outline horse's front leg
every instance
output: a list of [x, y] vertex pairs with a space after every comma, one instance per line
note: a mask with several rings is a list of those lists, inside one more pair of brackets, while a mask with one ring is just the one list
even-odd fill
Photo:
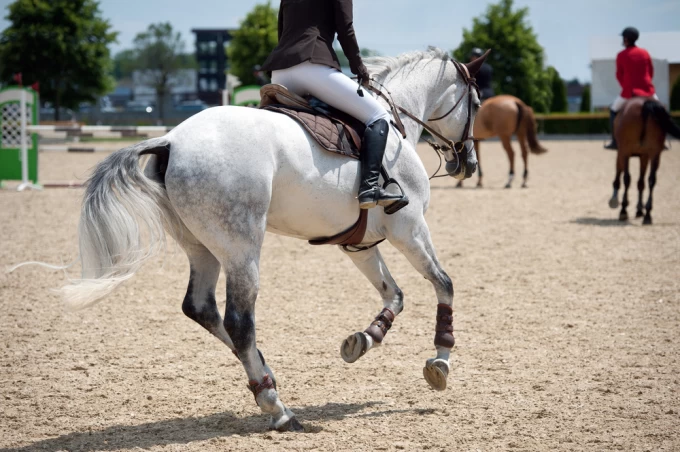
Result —
[[379, 292], [383, 301], [383, 309], [365, 331], [355, 333], [344, 340], [341, 346], [341, 356], [346, 362], [351, 363], [357, 360], [372, 348], [381, 344], [387, 332], [391, 327], [395, 318], [403, 309], [403, 293], [396, 284], [384, 262], [377, 246], [368, 250], [353, 252], [344, 251], [356, 266], [360, 270]]
[[406, 256], [410, 263], [428, 280], [433, 284], [438, 302], [437, 309], [434, 344], [437, 352], [436, 357], [427, 360], [423, 373], [426, 380], [431, 387], [436, 390], [445, 390], [447, 383], [447, 378], [450, 368], [449, 360], [451, 351], [455, 342], [453, 334], [453, 312], [452, 308], [454, 291], [452, 281], [443, 269], [438, 261], [431, 239], [429, 229], [424, 219], [420, 217], [414, 223], [408, 224], [409, 227], [396, 228], [388, 233], [388, 240]]

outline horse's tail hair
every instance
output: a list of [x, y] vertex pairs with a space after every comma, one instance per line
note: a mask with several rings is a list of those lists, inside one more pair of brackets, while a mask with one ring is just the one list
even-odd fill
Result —
[[524, 119], [523, 121], [527, 139], [531, 153], [538, 154], [542, 154], [547, 152], [547, 149], [542, 146], [539, 142], [537, 136], [536, 121], [533, 109], [529, 106], [518, 103], [518, 107], [523, 110], [524, 115]]
[[170, 205], [164, 185], [145, 177], [139, 163], [140, 156], [150, 154], [167, 156], [170, 150], [170, 141], [162, 137], [148, 140], [115, 152], [99, 163], [87, 182], [81, 209], [81, 215], [78, 228], [79, 244], [79, 257], [82, 267], [81, 279], [74, 280], [60, 289], [68, 308], [73, 310], [85, 308], [100, 300], [111, 292], [119, 285], [133, 276], [145, 261], [165, 250], [165, 228], [174, 228], [179, 224], [177, 215]]
[[[661, 103], [651, 99], [644, 102], [642, 109], [642, 115], [643, 123], [646, 127], [647, 119], [651, 116], [662, 129], [665, 133], [669, 134], [678, 139], [680, 139], [680, 126], [673, 121], [669, 113]], [[646, 130], [644, 126], [641, 138], [641, 143], [644, 139], [644, 135]]]

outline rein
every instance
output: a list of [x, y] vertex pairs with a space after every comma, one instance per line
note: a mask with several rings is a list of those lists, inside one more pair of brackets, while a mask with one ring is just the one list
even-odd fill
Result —
[[442, 165], [442, 155], [446, 161], [445, 152], [452, 150], [455, 157], [457, 168], [460, 166], [461, 162], [460, 154], [467, 154], [465, 147], [467, 141], [474, 140], [473, 136], [469, 134], [471, 122], [472, 87], [479, 91], [474, 77], [470, 77], [466, 67], [457, 61], [451, 60], [457, 70], [466, 84], [466, 91], [445, 114], [439, 117], [430, 119], [428, 121], [438, 121], [447, 117], [456, 109], [467, 94], [468, 99], [467, 120], [461, 139], [455, 142], [447, 138], [438, 132], [404, 108], [395, 104], [390, 93], [383, 84], [372, 79], [370, 80], [379, 84], [387, 93], [387, 96], [379, 89], [370, 84], [362, 85], [386, 101], [392, 111], [397, 127], [403, 138], [406, 138], [406, 133], [402, 122], [399, 116], [399, 111], [420, 125], [432, 135], [438, 138], [445, 143], [443, 146], [437, 144], [429, 140], [425, 140], [436, 152], [440, 160], [438, 169], [435, 172], [429, 179], [448, 176], [448, 174], [442, 175], [437, 175]]

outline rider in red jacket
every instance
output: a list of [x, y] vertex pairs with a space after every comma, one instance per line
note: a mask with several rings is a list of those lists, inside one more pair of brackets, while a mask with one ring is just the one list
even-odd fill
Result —
[[617, 54], [616, 65], [616, 77], [622, 88], [621, 94], [616, 98], [610, 108], [610, 128], [612, 132], [612, 141], [604, 148], [609, 149], [617, 149], [617, 144], [613, 136], [613, 132], [614, 120], [618, 111], [621, 109], [627, 99], [634, 97], [652, 97], [658, 99], [655, 93], [655, 89], [652, 80], [654, 74], [654, 70], [651, 58], [646, 50], [636, 46], [635, 43], [639, 36], [638, 30], [632, 27], [627, 27], [622, 33], [625, 49]]

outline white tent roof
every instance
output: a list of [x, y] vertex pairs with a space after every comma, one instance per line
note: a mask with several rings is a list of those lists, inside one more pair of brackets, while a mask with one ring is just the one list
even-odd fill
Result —
[[[640, 31], [640, 38], [636, 44], [648, 51], [653, 59], [667, 60], [671, 64], [676, 63], [680, 63], [680, 32], [648, 32]], [[613, 35], [608, 35], [604, 36], [593, 36], [590, 40], [590, 60], [606, 60], [615, 59], [617, 54], [623, 49], [621, 36]]]

